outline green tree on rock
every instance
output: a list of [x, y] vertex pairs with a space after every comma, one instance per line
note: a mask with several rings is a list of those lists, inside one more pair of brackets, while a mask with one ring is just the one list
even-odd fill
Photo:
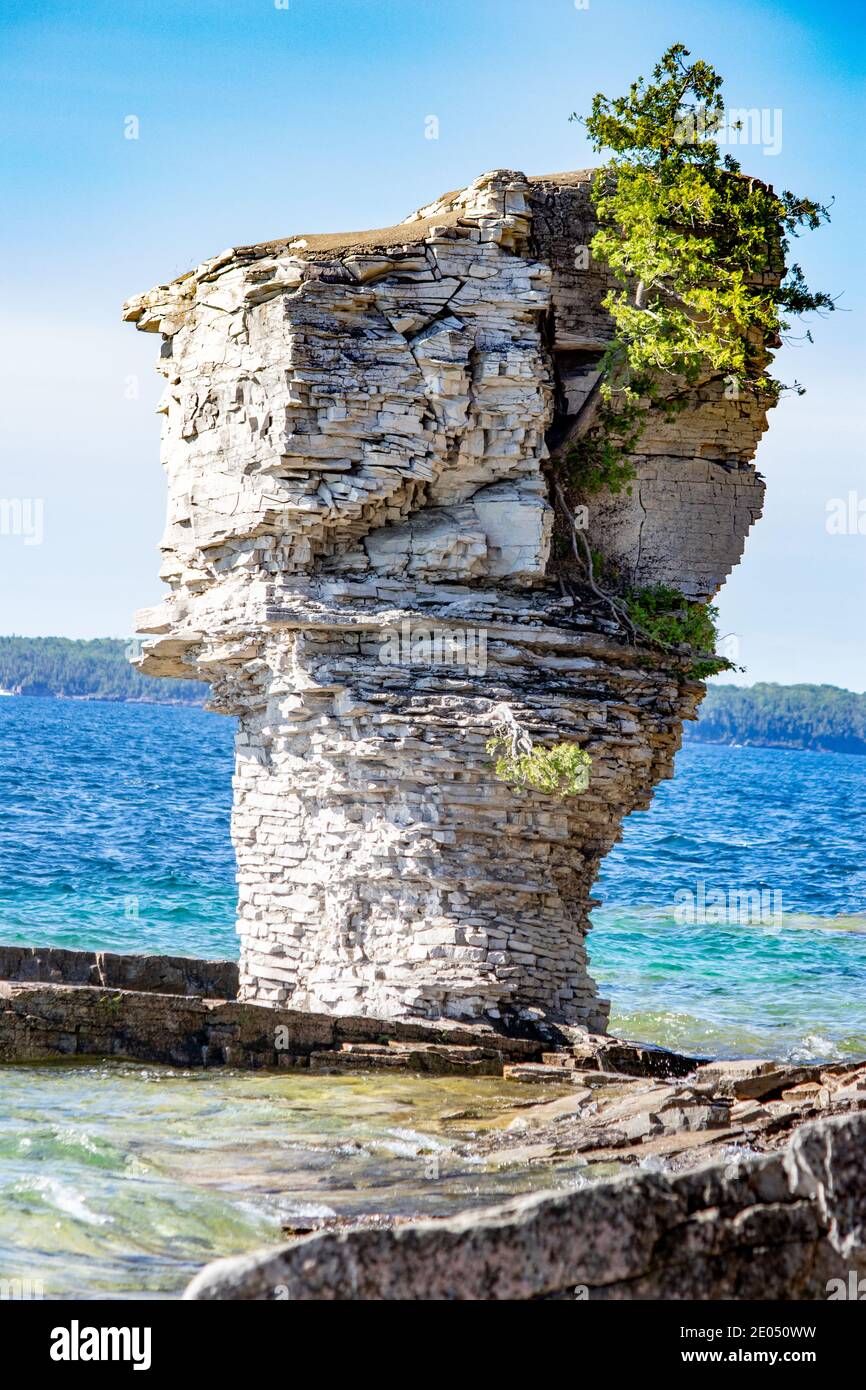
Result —
[[725, 121], [721, 77], [704, 61], [690, 62], [687, 48], [675, 43], [655, 66], [651, 84], [639, 78], [622, 98], [595, 95], [590, 116], [583, 120], [595, 150], [613, 152], [595, 177], [592, 194], [599, 224], [590, 253], [612, 271], [617, 283], [604, 298], [615, 332], [600, 364], [601, 378], [566, 441], [565, 453], [576, 480], [582, 476], [590, 491], [605, 486], [619, 491], [634, 473], [629, 461], [652, 407], [675, 411], [698, 383], [722, 378], [735, 393], [745, 389], [773, 404], [784, 386], [768, 374], [769, 349], [778, 346], [794, 315], [835, 308], [829, 293], [810, 291], [798, 263], [785, 270], [792, 235], [828, 220], [828, 209], [813, 199], [774, 189], [744, 174], [733, 155], [721, 155], [717, 137]]

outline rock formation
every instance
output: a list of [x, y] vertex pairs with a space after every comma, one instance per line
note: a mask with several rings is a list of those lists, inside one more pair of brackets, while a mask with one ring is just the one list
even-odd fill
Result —
[[[170, 493], [162, 575], [172, 591], [161, 607], [139, 614], [144, 672], [211, 681], [212, 708], [238, 718], [233, 830], [238, 866], [242, 999], [329, 1013], [528, 1022], [541, 1016], [602, 1031], [607, 1013], [586, 970], [591, 885], [628, 812], [648, 805], [654, 783], [670, 774], [684, 718], [691, 718], [702, 691], [682, 662], [626, 640], [603, 603], [560, 586], [551, 552], [555, 520], [543, 466], [591, 387], [610, 327], [601, 303], [609, 277], [585, 256], [593, 231], [590, 172], [535, 178], [500, 169], [383, 231], [297, 238], [228, 250], [176, 281], [129, 301], [124, 316], [142, 330], [162, 333], [163, 457]], [[641, 442], [632, 494], [599, 499], [589, 510], [588, 536], [635, 586], [664, 582], [694, 599], [711, 596], [740, 557], [746, 533], [760, 512], [763, 485], [751, 461], [766, 418], [758, 404], [708, 380], [674, 423], [653, 422]], [[496, 781], [484, 744], [504, 703], [539, 743], [578, 742], [593, 758], [589, 791], [561, 801]]]

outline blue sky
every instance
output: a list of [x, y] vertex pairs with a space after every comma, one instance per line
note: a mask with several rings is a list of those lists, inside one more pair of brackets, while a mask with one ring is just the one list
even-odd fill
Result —
[[[866, 650], [860, 624], [866, 605], [866, 534], [827, 534], [827, 504], [853, 491], [866, 508], [863, 437], [863, 104], [864, 10], [860, 3], [794, 0], [706, 3], [701, 0], [591, 0], [585, 10], [569, 0], [292, 0], [148, 0], [141, 4], [4, 1], [0, 17], [0, 129], [3, 429], [0, 497], [44, 499], [43, 541], [0, 533], [0, 633], [128, 636], [133, 609], [159, 600], [157, 544], [163, 525], [164, 485], [158, 458], [156, 339], [119, 322], [121, 301], [227, 247], [283, 234], [388, 225], [438, 194], [497, 166], [543, 173], [596, 163], [569, 112], [587, 109], [596, 90], [617, 94], [678, 39], [724, 74], [727, 104], [782, 111], [782, 148], [775, 156], [756, 145], [738, 151], [743, 166], [774, 183], [835, 202], [832, 224], [795, 246], [810, 282], [839, 295], [841, 312], [812, 324], [815, 345], [789, 345], [780, 356], [779, 375], [805, 383], [808, 394], [777, 409], [757, 459], [769, 485], [766, 511], [720, 601], [723, 632], [736, 634], [747, 680], [820, 681], [866, 690]], [[139, 139], [123, 136], [128, 116], [138, 117]], [[425, 121], [438, 117], [439, 139], [425, 139]]]

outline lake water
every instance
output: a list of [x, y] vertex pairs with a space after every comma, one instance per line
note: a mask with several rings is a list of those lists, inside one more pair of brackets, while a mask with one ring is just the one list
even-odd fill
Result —
[[[494, 1078], [418, 1077], [390, 1073], [335, 1076], [174, 1069], [112, 1062], [0, 1067], [0, 1278], [42, 1286], [46, 1298], [176, 1296], [208, 1260], [283, 1241], [285, 1228], [304, 1230], [317, 1220], [371, 1216], [443, 1216], [545, 1188], [569, 1189], [584, 1183], [577, 1157], [552, 1170], [521, 1161], [506, 1167], [474, 1157], [467, 1142], [474, 1133], [510, 1124], [527, 1102], [527, 1086]], [[533, 1099], [565, 1094], [569, 1087], [533, 1089]]]
[[[210, 1257], [280, 1240], [282, 1227], [329, 1215], [358, 1217], [373, 1212], [442, 1214], [544, 1185], [581, 1183], [580, 1164], [556, 1171], [478, 1164], [462, 1146], [474, 1130], [509, 1122], [526, 1089], [493, 1079], [196, 1072], [105, 1062], [0, 1068], [0, 1278], [41, 1281], [47, 1296], [173, 1296]], [[633, 816], [601, 875], [590, 950], [593, 973], [613, 1002], [612, 1028], [622, 1035], [709, 1054], [836, 1058], [866, 1054], [866, 757], [692, 745], [680, 752], [675, 780], [660, 786], [650, 811]], [[233, 861], [229, 837], [232, 722], [196, 709], [0, 698], [0, 941], [161, 952], [216, 956], [235, 955]]]
[[[688, 744], [677, 757], [676, 778], [659, 786], [650, 810], [633, 816], [602, 870], [590, 946], [593, 972], [613, 1003], [612, 1028], [628, 1036], [713, 1054], [832, 1058], [866, 1054], [866, 758], [848, 755]], [[0, 940], [74, 947], [183, 953], [214, 957], [235, 955], [233, 858], [229, 837], [233, 722], [197, 709], [10, 698], [0, 700]]]

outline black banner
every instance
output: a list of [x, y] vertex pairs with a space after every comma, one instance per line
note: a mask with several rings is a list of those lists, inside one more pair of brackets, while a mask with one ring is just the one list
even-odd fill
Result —
[[[516, 1335], [545, 1333], [559, 1340], [534, 1346], [533, 1360], [544, 1350], [562, 1375], [562, 1361], [578, 1379], [589, 1358], [596, 1371], [607, 1361], [612, 1374], [666, 1375], [678, 1368], [697, 1381], [713, 1367], [759, 1367], [769, 1375], [795, 1367], [826, 1375], [854, 1365], [862, 1347], [863, 1309], [838, 1305], [862, 1301], [859, 1295], [814, 1303], [716, 1302], [712, 1303], [564, 1300], [553, 1310], [522, 1308], [515, 1326], [513, 1306], [504, 1324], [490, 1311], [439, 1305], [369, 1304], [145, 1301], [0, 1302], [0, 1336], [6, 1359], [12, 1346], [25, 1353], [29, 1370], [62, 1382], [72, 1376], [90, 1380], [102, 1370], [145, 1376], [184, 1373], [256, 1376], [314, 1360], [330, 1375], [344, 1363], [349, 1371], [379, 1376], [388, 1348], [381, 1335], [393, 1328], [395, 1357], [390, 1374], [411, 1386], [416, 1374], [447, 1365], [450, 1375], [461, 1375], [477, 1367], [479, 1374], [512, 1373]], [[411, 1352], [403, 1339], [415, 1327]]]

